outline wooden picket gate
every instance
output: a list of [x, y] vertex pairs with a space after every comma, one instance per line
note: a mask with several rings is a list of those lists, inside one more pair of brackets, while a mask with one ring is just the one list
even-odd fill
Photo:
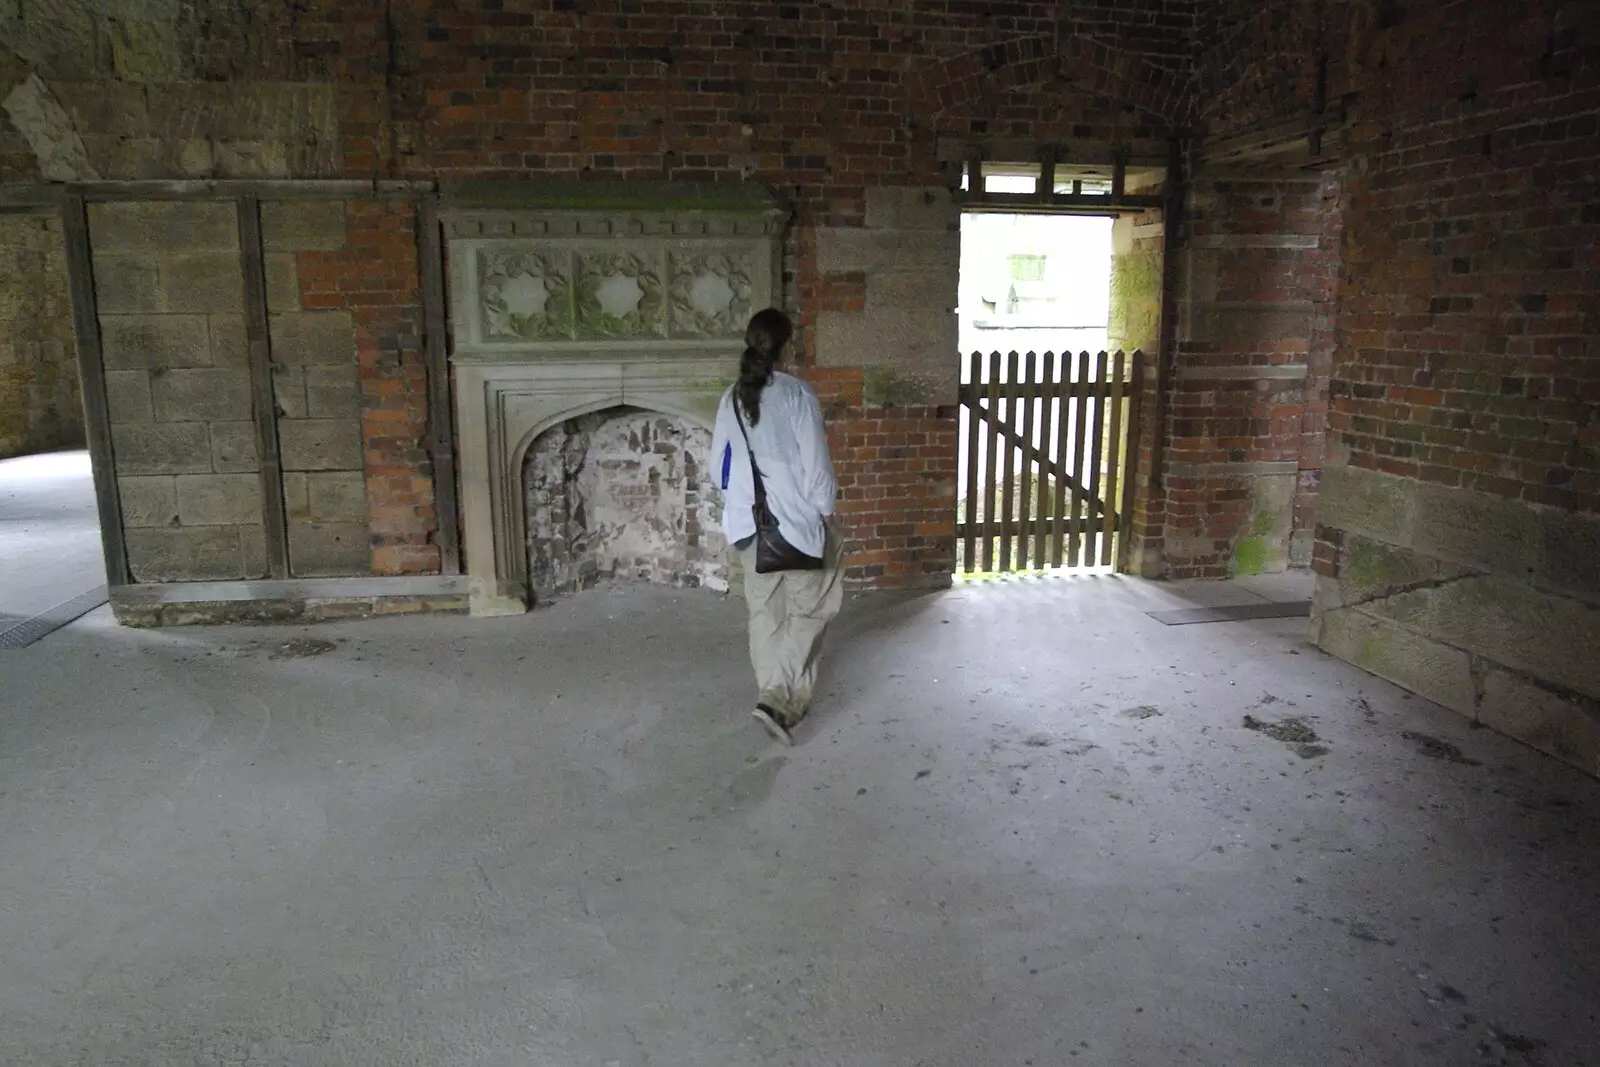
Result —
[[1067, 567], [1125, 566], [1128, 522], [1133, 498], [1132, 458], [1137, 449], [1138, 404], [1145, 367], [1143, 351], [1120, 352], [1079, 353], [1075, 362], [1071, 354], [992, 354], [972, 353], [963, 371], [961, 390], [961, 493], [957, 517], [958, 568], [964, 573], [1021, 572]]

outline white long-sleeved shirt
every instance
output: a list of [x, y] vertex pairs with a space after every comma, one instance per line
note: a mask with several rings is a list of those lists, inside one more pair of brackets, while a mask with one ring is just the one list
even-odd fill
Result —
[[[826, 537], [824, 520], [833, 514], [838, 493], [820, 404], [811, 386], [790, 375], [777, 371], [762, 392], [759, 423], [745, 427], [762, 475], [769, 505], [787, 542], [812, 556], [823, 556]], [[722, 530], [731, 545], [755, 535], [754, 492], [748, 452], [735, 414], [734, 389], [730, 388], [721, 400], [713, 431], [711, 481], [723, 494]]]

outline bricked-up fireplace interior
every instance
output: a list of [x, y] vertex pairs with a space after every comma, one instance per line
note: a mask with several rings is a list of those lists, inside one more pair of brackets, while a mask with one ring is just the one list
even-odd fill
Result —
[[779, 302], [782, 238], [789, 214], [764, 187], [633, 183], [625, 185], [482, 182], [446, 188], [441, 203], [447, 249], [463, 545], [474, 614], [523, 612], [537, 594], [576, 590], [610, 575], [715, 587], [726, 583], [725, 553], [701, 476], [717, 403], [735, 374], [751, 312]]
[[711, 433], [695, 422], [663, 413], [619, 406], [564, 421], [544, 432], [530, 446], [523, 466], [530, 582], [534, 596], [543, 597], [589, 588], [608, 579], [645, 581], [673, 586], [727, 590], [726, 542], [720, 531], [720, 504], [706, 482]]

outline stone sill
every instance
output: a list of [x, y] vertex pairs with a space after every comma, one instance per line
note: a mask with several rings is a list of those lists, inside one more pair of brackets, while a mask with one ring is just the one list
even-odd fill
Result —
[[464, 577], [420, 576], [143, 584], [112, 588], [109, 597], [114, 616], [123, 625], [145, 628], [179, 625], [262, 624], [289, 624], [420, 613], [463, 613], [468, 609], [467, 581]]

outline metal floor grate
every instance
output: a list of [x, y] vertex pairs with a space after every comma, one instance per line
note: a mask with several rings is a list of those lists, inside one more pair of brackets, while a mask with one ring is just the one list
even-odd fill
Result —
[[1288, 618], [1310, 618], [1311, 601], [1303, 601], [1260, 603], [1243, 605], [1184, 609], [1146, 612], [1149, 616], [1166, 625], [1185, 625], [1189, 624]]
[[92, 610], [107, 602], [108, 594], [105, 586], [99, 586], [45, 612], [0, 630], [0, 650], [18, 649], [31, 645]]

